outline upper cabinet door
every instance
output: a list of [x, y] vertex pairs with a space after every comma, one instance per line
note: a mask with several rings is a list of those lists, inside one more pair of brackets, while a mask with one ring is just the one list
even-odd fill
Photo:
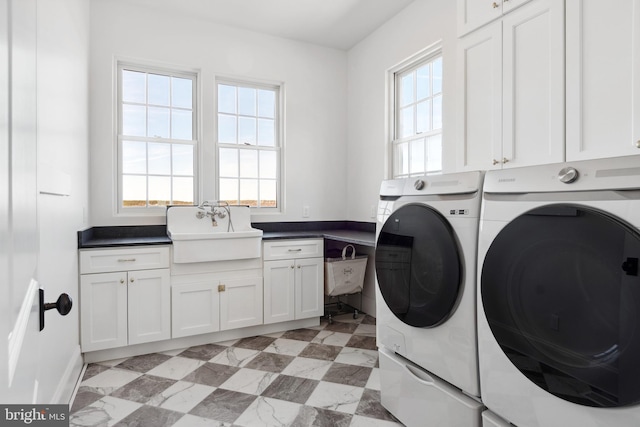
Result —
[[531, 0], [457, 0], [457, 20], [458, 36], [462, 36], [496, 19], [527, 2]]
[[564, 119], [564, 2], [560, 0], [535, 0], [507, 15], [503, 19], [503, 102], [502, 161], [504, 167], [524, 166], [560, 162], [564, 160], [564, 140], [565, 136]]
[[568, 161], [640, 154], [640, 0], [618, 0], [613, 3], [593, 0], [567, 0], [567, 77], [567, 131], [566, 138]]

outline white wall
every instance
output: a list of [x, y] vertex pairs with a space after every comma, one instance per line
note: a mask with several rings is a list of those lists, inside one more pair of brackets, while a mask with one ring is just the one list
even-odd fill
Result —
[[[215, 170], [213, 112], [214, 78], [219, 75], [251, 78], [285, 83], [286, 113], [284, 175], [285, 211], [277, 215], [253, 215], [252, 221], [342, 220], [346, 218], [347, 122], [347, 56], [345, 52], [213, 24], [198, 20], [174, 15], [113, 0], [91, 0], [91, 7], [91, 219], [91, 225], [163, 224], [165, 216], [148, 218], [119, 216], [114, 212], [116, 166], [114, 100], [114, 65], [117, 58], [140, 60], [199, 70], [201, 74], [202, 126], [202, 151], [205, 164], [201, 174], [203, 199], [213, 199]], [[310, 206], [310, 218], [302, 218], [303, 205]]]
[[373, 222], [372, 209], [377, 205], [380, 181], [389, 178], [388, 163], [388, 91], [387, 82], [388, 70], [432, 44], [442, 40], [444, 80], [443, 87], [443, 172], [453, 172], [455, 168], [455, 101], [458, 90], [455, 86], [456, 64], [456, 0], [416, 0], [401, 12], [348, 52], [348, 162], [347, 179], [349, 183], [348, 198], [348, 220]]
[[69, 293], [74, 303], [72, 311], [64, 318], [53, 309], [45, 314], [45, 328], [40, 335], [40, 361], [38, 402], [68, 403], [82, 365], [79, 343], [79, 320], [77, 231], [88, 226], [88, 145], [89, 122], [88, 112], [89, 46], [89, 4], [84, 0], [39, 0], [37, 4], [37, 129], [38, 190], [64, 193], [68, 196], [38, 194], [38, 215], [40, 246], [37, 278], [45, 292], [46, 302], [55, 302], [61, 293]]

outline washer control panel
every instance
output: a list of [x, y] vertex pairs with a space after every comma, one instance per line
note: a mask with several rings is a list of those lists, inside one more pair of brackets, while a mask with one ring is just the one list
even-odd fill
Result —
[[561, 169], [558, 175], [558, 179], [563, 183], [569, 184], [575, 182], [579, 177], [579, 175], [578, 170], [572, 167], [567, 167], [562, 169]]

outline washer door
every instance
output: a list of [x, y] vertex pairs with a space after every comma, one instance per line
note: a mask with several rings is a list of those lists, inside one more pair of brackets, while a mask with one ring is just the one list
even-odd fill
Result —
[[532, 210], [509, 223], [497, 236], [489, 248], [482, 268], [481, 295], [484, 311], [493, 335], [510, 361], [528, 378], [543, 389], [567, 401], [594, 407], [616, 407], [640, 403], [640, 278], [638, 274], [638, 260], [640, 256], [640, 233], [621, 221], [594, 209], [569, 205], [553, 205]]
[[409, 325], [419, 327], [431, 327], [439, 325], [449, 317], [457, 301], [461, 280], [461, 259], [456, 238], [448, 221], [436, 211], [424, 205], [408, 204], [400, 208], [390, 215], [380, 231], [376, 246], [375, 267], [380, 291], [387, 305], [397, 318]]

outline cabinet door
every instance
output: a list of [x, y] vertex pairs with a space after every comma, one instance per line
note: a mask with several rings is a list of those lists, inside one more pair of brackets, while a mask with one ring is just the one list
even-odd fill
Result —
[[99, 350], [127, 345], [127, 275], [124, 271], [116, 273], [109, 273], [81, 275], [80, 309], [81, 323], [81, 346], [83, 352]]
[[295, 318], [294, 286], [295, 276], [294, 260], [282, 260], [280, 261], [270, 261], [264, 262], [264, 323], [267, 324], [285, 321], [294, 320]]
[[483, 170], [500, 168], [502, 132], [502, 51], [501, 22], [496, 22], [461, 39], [458, 44], [458, 82], [459, 92], [458, 107], [457, 170]]
[[224, 290], [219, 293], [220, 299], [220, 330], [226, 330], [258, 325], [263, 323], [263, 282], [262, 277], [251, 277], [238, 279], [221, 280], [219, 284], [224, 286]]
[[567, 0], [567, 141], [567, 160], [571, 161], [637, 154], [640, 154], [640, 0], [618, 0], [614, 3], [591, 0]]
[[531, 0], [457, 0], [457, 15], [458, 35], [461, 36], [468, 33], [517, 8]]
[[295, 318], [300, 319], [312, 317], [318, 317], [324, 315], [324, 279], [323, 258], [311, 258], [307, 259], [296, 260], [295, 271], [295, 296], [296, 300], [295, 309]]
[[560, 0], [536, 0], [503, 17], [503, 102], [502, 159], [503, 167], [511, 167], [562, 162], [564, 158], [564, 3]]
[[210, 280], [195, 280], [191, 283], [176, 285], [172, 285], [171, 289], [172, 315], [172, 338], [215, 332], [219, 330], [219, 295], [217, 284]]
[[153, 270], [134, 271], [128, 273], [128, 327], [129, 337], [128, 341], [130, 345], [166, 339], [170, 339], [170, 276], [169, 269], [157, 269]]

